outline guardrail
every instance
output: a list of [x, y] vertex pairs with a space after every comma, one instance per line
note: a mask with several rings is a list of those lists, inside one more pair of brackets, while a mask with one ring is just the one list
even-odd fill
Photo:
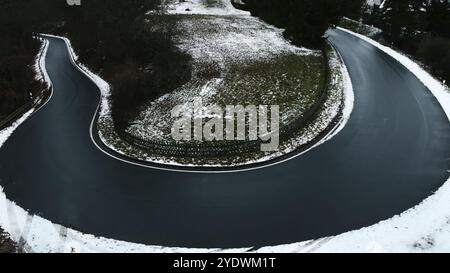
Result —
[[255, 151], [260, 149], [261, 141], [228, 141], [206, 142], [178, 143], [170, 143], [149, 141], [141, 139], [129, 133], [120, 134], [121, 138], [131, 145], [138, 147], [152, 154], [181, 157], [212, 157], [236, 155], [240, 153], [246, 153]]
[[[2, 129], [9, 125], [13, 122], [21, 115], [33, 107], [37, 106], [39, 103], [43, 101], [43, 100], [49, 91], [50, 93], [52, 89], [52, 86], [48, 85], [47, 87], [42, 89], [39, 95], [33, 98], [32, 98], [28, 101], [6, 117], [1, 120], [0, 121], [0, 129]], [[40, 50], [38, 58], [39, 60], [44, 57], [43, 54], [44, 54], [44, 50]], [[41, 75], [45, 75], [44, 74], [43, 68], [39, 65], [38, 65]], [[32, 36], [37, 37], [35, 34]], [[43, 82], [43, 84], [48, 84], [44, 82]]]
[[0, 121], [0, 129], [2, 129], [13, 123], [18, 117], [22, 115], [27, 111], [36, 106], [39, 105], [40, 102], [44, 101], [45, 96], [46, 97], [47, 93], [51, 92], [51, 87], [43, 90], [42, 91], [40, 95], [32, 99], [24, 104], [18, 108], [13, 112], [6, 117], [1, 120]]
[[31, 108], [32, 102], [33, 101], [29, 101], [17, 109], [12, 113], [2, 120], [0, 122], [0, 129], [2, 129], [13, 122], [19, 115], [24, 113], [26, 110]]

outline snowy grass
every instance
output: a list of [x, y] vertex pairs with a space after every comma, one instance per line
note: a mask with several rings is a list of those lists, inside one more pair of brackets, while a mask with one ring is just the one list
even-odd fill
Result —
[[[172, 0], [168, 7], [168, 15], [150, 15], [158, 18], [154, 21], [173, 26], [173, 31], [178, 48], [192, 56], [193, 73], [191, 81], [169, 94], [149, 103], [137, 119], [133, 121], [127, 132], [147, 141], [171, 142], [171, 127], [174, 121], [170, 116], [170, 112], [175, 106], [188, 102], [195, 97], [203, 97], [204, 104], [233, 105], [280, 105], [282, 127], [301, 117], [316, 101], [326, 85], [323, 56], [320, 52], [294, 46], [282, 37], [282, 30], [269, 25], [245, 12], [237, 11], [229, 1], [189, 1], [180, 3]], [[237, 166], [272, 159], [275, 155], [280, 156], [285, 154], [285, 149], [280, 153], [269, 154], [257, 153], [234, 158], [195, 159], [189, 158], [169, 158], [162, 155], [153, 155], [125, 143], [115, 133], [112, 127], [101, 121], [99, 125], [102, 140], [110, 147], [122, 154], [145, 161], [174, 165], [197, 166]], [[309, 141], [320, 133], [320, 128], [326, 128], [326, 114], [330, 119], [334, 117], [336, 105], [341, 105], [342, 99], [335, 96], [329, 97], [336, 99], [332, 108], [330, 101], [326, 105], [331, 109], [322, 109], [316, 123], [308, 126], [287, 143], [290, 152], [299, 138]]]
[[324, 86], [323, 61], [320, 52], [295, 47], [282, 38], [281, 30], [273, 28], [255, 18], [246, 16], [175, 15], [163, 17], [157, 21], [167, 20], [176, 23], [175, 38], [179, 48], [192, 56], [193, 70], [193, 76], [191, 81], [173, 92], [151, 103], [132, 124], [128, 132], [143, 139], [151, 141], [171, 141], [170, 130], [174, 121], [170, 116], [170, 111], [177, 105], [183, 104], [195, 97], [202, 97], [205, 103], [222, 105], [280, 105], [282, 125], [300, 116], [314, 101]]
[[[230, 166], [239, 166], [268, 161], [281, 156], [291, 153], [300, 147], [315, 141], [318, 135], [331, 126], [333, 121], [339, 122], [332, 131], [312, 147], [313, 148], [328, 140], [339, 132], [345, 125], [351, 114], [353, 107], [353, 91], [350, 78], [346, 69], [336, 51], [329, 49], [328, 54], [330, 73], [330, 81], [327, 88], [328, 95], [323, 105], [314, 119], [304, 128], [297, 133], [293, 135], [290, 140], [281, 143], [279, 152], [269, 153], [265, 153], [243, 154], [235, 158], [216, 158], [212, 160], [203, 159], [197, 160], [190, 158], [184, 161], [183, 158], [172, 158], [161, 156], [153, 156], [122, 141], [118, 137], [114, 143], [114, 138], [107, 137], [103, 140], [109, 143], [110, 147], [124, 155], [147, 161], [176, 166], [201, 166], [216, 167], [225, 165]], [[342, 113], [342, 117], [338, 116]]]
[[167, 12], [170, 14], [192, 14], [215, 15], [249, 15], [249, 13], [241, 10], [235, 9], [231, 3], [231, 0], [187, 0], [183, 1], [177, 0], [167, 0], [166, 3]]

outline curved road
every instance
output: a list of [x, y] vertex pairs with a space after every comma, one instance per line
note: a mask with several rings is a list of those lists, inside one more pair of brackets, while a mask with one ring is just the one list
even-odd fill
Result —
[[348, 68], [355, 90], [355, 106], [353, 114], [344, 130], [328, 142], [301, 156], [279, 165], [257, 170], [238, 173], [208, 174], [179, 173], [138, 167], [113, 159], [97, 149], [89, 136], [89, 127], [99, 100], [98, 88], [70, 63], [67, 48], [62, 40], [51, 38], [47, 58], [47, 68], [54, 87], [54, 95], [49, 103], [20, 126], [0, 150], [0, 182], [9, 198], [30, 211], [54, 222], [88, 233], [116, 239], [155, 245], [195, 247], [230, 247], [261, 246], [297, 242], [336, 234], [370, 225], [404, 211], [418, 204], [441, 186], [448, 176], [450, 149], [450, 123], [436, 99], [407, 69], [373, 46], [345, 32], [334, 30], [329, 32], [329, 38], [341, 54]]

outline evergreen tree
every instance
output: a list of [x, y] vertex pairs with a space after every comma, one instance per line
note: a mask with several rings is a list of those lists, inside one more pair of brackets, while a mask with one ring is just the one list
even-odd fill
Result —
[[391, 42], [395, 43], [399, 43], [403, 37], [406, 37], [413, 30], [412, 27], [414, 24], [414, 15], [410, 5], [412, 0], [386, 0], [384, 7], [382, 18], [383, 24], [383, 28], [386, 34], [386, 38]]
[[246, 0], [249, 9], [253, 15], [260, 17], [269, 23], [285, 29], [285, 36], [294, 42], [300, 45], [310, 47], [321, 47], [323, 40], [322, 36], [327, 29], [336, 25], [342, 16], [347, 16], [359, 19], [361, 16], [361, 8], [364, 1], [360, 0], [262, 0]]
[[346, 0], [348, 1], [341, 1], [341, 5], [342, 13], [345, 16], [355, 20], [360, 20], [362, 15], [363, 8], [366, 4], [366, 0], [356, 0], [350, 1]]
[[431, 0], [431, 1], [427, 9], [427, 17], [428, 25], [427, 30], [431, 32], [432, 34], [445, 37], [450, 39], [450, 5], [449, 1], [445, 0], [444, 1], [438, 0]]

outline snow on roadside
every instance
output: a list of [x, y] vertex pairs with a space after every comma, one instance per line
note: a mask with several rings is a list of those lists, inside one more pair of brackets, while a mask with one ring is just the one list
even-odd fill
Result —
[[4, 129], [0, 131], [0, 149], [3, 145], [12, 134], [19, 125], [23, 122], [34, 112], [34, 108], [22, 115], [22, 117], [15, 121], [11, 126]]
[[296, 155], [275, 164], [281, 164], [286, 161], [302, 155], [323, 144], [331, 139], [342, 131], [346, 125], [353, 111], [354, 105], [354, 91], [350, 76], [342, 58], [333, 47], [329, 57], [329, 65], [331, 73], [331, 81], [328, 87], [328, 98], [324, 103], [321, 111], [315, 121], [304, 130], [308, 133], [302, 132], [299, 136], [295, 136], [289, 141], [281, 145], [279, 152], [249, 162], [246, 164], [265, 162], [293, 152], [300, 147], [314, 140], [320, 132], [323, 132], [341, 112], [342, 116], [334, 128], [324, 137], [310, 148]]
[[[450, 252], [450, 177], [441, 188], [433, 195], [415, 207], [395, 217], [372, 226], [355, 231], [348, 232], [338, 236], [294, 244], [262, 248], [258, 252], [266, 253], [271, 252], [369, 252]], [[367, 37], [342, 28], [338, 29], [356, 36], [373, 45], [398, 61], [413, 73], [432, 93], [436, 97], [450, 121], [450, 92], [447, 86], [434, 78], [416, 63], [407, 57]]]
[[[109, 117], [111, 115], [110, 96], [111, 95], [110, 90], [110, 85], [98, 75], [89, 70], [89, 68], [78, 62], [78, 57], [74, 49], [71, 44], [70, 40], [65, 37], [47, 34], [40, 34], [43, 36], [61, 39], [66, 43], [71, 58], [70, 59], [73, 65], [94, 82], [98, 87], [101, 93], [101, 101], [99, 114], [101, 118]], [[45, 65], [45, 60], [43, 64]], [[44, 65], [44, 70], [45, 72], [45, 67]]]
[[346, 32], [356, 36], [361, 39], [373, 45], [395, 59], [404, 66], [420, 80], [432, 93], [438, 100], [450, 121], [450, 93], [449, 88], [439, 81], [437, 80], [426, 71], [418, 64], [413, 61], [406, 56], [396, 51], [389, 47], [383, 45], [367, 37], [362, 35], [343, 28], [337, 28]]
[[[293, 244], [261, 248], [257, 252], [266, 253], [277, 252], [450, 252], [450, 246], [450, 185], [449, 180], [440, 190], [416, 207], [398, 216], [370, 227], [333, 237]], [[147, 246], [102, 238], [84, 234], [52, 223], [40, 217], [31, 215], [14, 203], [8, 200], [0, 186], [0, 224], [11, 237], [29, 252], [173, 252], [177, 253], [196, 252], [224, 252], [228, 253], [248, 251], [247, 248], [223, 250], [217, 249], [203, 249], [169, 248], [154, 246]], [[433, 78], [416, 64], [402, 55], [373, 41], [361, 37], [384, 51], [398, 60], [412, 71], [433, 93], [441, 104], [450, 119], [450, 95], [446, 87]], [[30, 110], [10, 127], [0, 131], [0, 148], [17, 127], [30, 116], [34, 110]]]
[[[46, 253], [55, 252], [101, 252], [160, 253], [164, 252], [177, 253], [198, 253], [213, 252], [217, 253], [224, 252], [228, 253], [239, 252], [244, 252], [249, 250], [245, 248], [224, 250], [220, 249], [169, 248], [169, 247], [152, 246], [132, 243], [85, 234], [53, 223], [39, 216], [30, 214], [14, 202], [9, 200], [6, 195], [2, 186], [0, 186], [0, 225], [10, 238], [16, 242], [21, 251], [30, 252]], [[103, 94], [110, 94], [105, 92], [109, 92], [109, 85], [82, 65], [76, 64], [77, 57], [73, 50], [68, 39], [62, 37], [50, 35], [42, 35], [45, 36], [64, 39], [69, 49], [73, 64], [90, 77], [99, 87]], [[17, 128], [31, 116], [35, 112], [34, 108], [24, 114], [10, 126], [0, 131], [0, 149]], [[36, 78], [42, 77], [51, 85], [51, 80], [48, 76], [45, 65], [45, 59], [48, 46], [47, 42], [42, 49], [42, 54], [39, 54], [37, 63], [41, 67], [35, 67], [36, 74], [41, 70], [43, 74], [37, 74]]]
[[[164, 252], [179, 253], [212, 252], [216, 253], [221, 252], [231, 253], [236, 252], [246, 252], [249, 248], [231, 249], [204, 249], [172, 248], [156, 246], [149, 246], [120, 241], [84, 234], [74, 230], [53, 223], [43, 218], [29, 213], [13, 202], [7, 199], [2, 187], [0, 187], [0, 224], [13, 240], [19, 243], [19, 247], [28, 252], [139, 252]], [[98, 85], [102, 93], [101, 116], [107, 117], [109, 113], [109, 85], [98, 76], [91, 72], [84, 66], [76, 63], [77, 57], [68, 39], [61, 37], [50, 35], [42, 35], [45, 36], [59, 38], [63, 39], [68, 47], [72, 63]], [[0, 131], [0, 148], [17, 127], [23, 122], [35, 111], [31, 110], [18, 120], [9, 128]], [[39, 60], [40, 67], [44, 74], [44, 79], [50, 84], [52, 83], [46, 71], [45, 64], [46, 49]]]
[[[350, 75], [341, 55], [337, 50], [333, 48], [334, 52], [339, 56], [336, 58], [331, 58], [331, 67], [339, 67], [341, 74], [343, 78], [343, 93], [344, 99], [342, 113], [342, 119], [337, 128], [331, 134], [331, 135], [325, 138], [316, 145], [318, 145], [330, 139], [344, 129], [350, 118], [353, 112], [355, 99], [353, 85], [351, 80]], [[339, 62], [338, 66], [335, 62]]]
[[[100, 93], [100, 102], [97, 110], [98, 118], [97, 124], [99, 128], [98, 133], [100, 140], [107, 146], [111, 148], [116, 151], [120, 149], [115, 148], [113, 144], [109, 142], [107, 138], [106, 139], [102, 133], [104, 129], [111, 132], [111, 134], [118, 138], [118, 137], [114, 130], [114, 126], [112, 118], [111, 109], [111, 88], [108, 82], [104, 80], [98, 75], [89, 70], [86, 66], [79, 62], [78, 61], [78, 57], [73, 48], [69, 39], [65, 37], [47, 34], [40, 34], [43, 36], [51, 37], [61, 39], [65, 42], [69, 52], [71, 62], [79, 71], [85, 75], [94, 82], [99, 89]], [[47, 74], [45, 65], [45, 61], [42, 61], [41, 67], [45, 74]], [[91, 134], [94, 126], [95, 117], [94, 115], [91, 125], [90, 132]], [[91, 135], [93, 143], [97, 146], [97, 148], [103, 152], [105, 152], [100, 148]]]
[[38, 40], [41, 41], [41, 46], [38, 55], [36, 56], [35, 63], [32, 68], [36, 75], [35, 78], [36, 80], [41, 81], [45, 84], [46, 84], [46, 88], [50, 88], [52, 84], [46, 70], [41, 68], [45, 68], [46, 62], [45, 64], [46, 59], [42, 56], [46, 56], [49, 44], [47, 40], [40, 37], [37, 37]]
[[[217, 253], [224, 252], [228, 253], [239, 252], [244, 252], [248, 250], [244, 248], [223, 250], [219, 249], [202, 249], [172, 248], [156, 246], [150, 246], [126, 242], [89, 235], [55, 224], [39, 216], [29, 214], [28, 212], [7, 198], [2, 187], [0, 185], [0, 225], [13, 241], [18, 242], [18, 246], [22, 251], [29, 252], [47, 253], [54, 252], [103, 252], [158, 253], [166, 252], [175, 253], [198, 253], [213, 252]], [[35, 109], [31, 109], [9, 127], [0, 131], [0, 148], [19, 126], [28, 118], [32, 115]]]
[[[222, 250], [220, 249], [203, 249], [175, 248], [152, 246], [137, 244], [84, 234], [74, 230], [53, 223], [39, 216], [32, 215], [13, 202], [7, 199], [0, 185], [0, 225], [10, 237], [13, 241], [17, 242], [21, 251], [32, 253], [69, 253], [73, 252], [78, 253], [94, 253], [98, 252], [115, 253], [204, 253], [212, 252], [217, 253], [238, 253], [247, 251], [247, 248]], [[26, 120], [26, 115], [22, 121]]]

